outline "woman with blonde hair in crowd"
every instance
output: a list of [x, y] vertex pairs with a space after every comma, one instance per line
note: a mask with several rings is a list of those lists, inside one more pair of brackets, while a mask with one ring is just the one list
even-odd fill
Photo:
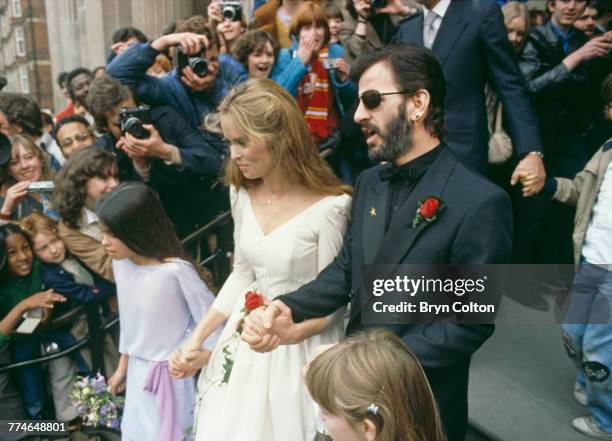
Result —
[[236, 86], [220, 105], [218, 114], [208, 117], [206, 123], [208, 130], [221, 130], [230, 144], [231, 158], [226, 169], [225, 179], [230, 188], [235, 246], [233, 270], [206, 316], [201, 321], [187, 344], [175, 352], [170, 362], [171, 371], [176, 378], [194, 374], [206, 361], [202, 353], [202, 344], [210, 333], [225, 321], [226, 325], [208, 363], [199, 380], [199, 402], [196, 406], [195, 440], [312, 441], [317, 433], [315, 409], [302, 382], [301, 368], [311, 361], [318, 346], [339, 341], [343, 334], [342, 310], [328, 317], [307, 321], [287, 327], [290, 344], [264, 354], [256, 353], [240, 339], [241, 322], [251, 310], [310, 281], [335, 258], [341, 247], [350, 209], [350, 188], [341, 183], [317, 152], [300, 111], [291, 95], [274, 82], [258, 78]]
[[357, 334], [323, 352], [310, 363], [305, 380], [310, 394], [319, 407], [319, 413], [329, 435], [336, 441], [444, 441], [444, 437], [438, 409], [433, 394], [423, 370], [415, 356], [395, 333], [382, 329]]
[[13, 220], [17, 220], [30, 214], [37, 210], [57, 221], [58, 215], [52, 204], [49, 192], [35, 192], [27, 189], [32, 183], [42, 181], [52, 181], [53, 175], [49, 168], [47, 155], [28, 137], [21, 135], [17, 135], [12, 138], [11, 159], [6, 163], [4, 175], [8, 177], [0, 190], [0, 224]]

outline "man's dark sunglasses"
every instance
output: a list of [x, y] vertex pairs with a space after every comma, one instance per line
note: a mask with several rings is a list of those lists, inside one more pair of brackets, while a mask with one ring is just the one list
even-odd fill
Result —
[[383, 96], [387, 95], [404, 94], [412, 94], [414, 91], [406, 91], [390, 92], [382, 93], [376, 90], [365, 90], [359, 97], [367, 110], [373, 110], [377, 108], [380, 104]]

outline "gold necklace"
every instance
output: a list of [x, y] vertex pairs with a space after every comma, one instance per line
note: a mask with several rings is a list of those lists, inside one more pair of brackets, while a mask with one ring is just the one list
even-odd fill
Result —
[[[270, 206], [271, 205], [273, 204], [274, 200], [275, 199], [271, 197], [266, 200], [266, 204]], [[277, 202], [288, 193], [287, 191], [278, 196], [275, 198]]]

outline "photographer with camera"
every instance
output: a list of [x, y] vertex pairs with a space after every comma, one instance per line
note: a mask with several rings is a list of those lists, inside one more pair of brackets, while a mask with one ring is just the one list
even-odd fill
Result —
[[336, 44], [328, 45], [330, 33], [325, 11], [319, 4], [309, 1], [303, 3], [294, 16], [290, 29], [292, 37], [295, 41], [290, 49], [282, 49], [270, 77], [290, 92], [296, 99], [314, 138], [317, 143], [328, 137], [335, 128], [339, 119], [343, 117], [349, 107], [354, 103], [356, 96], [356, 87], [349, 79], [349, 66], [343, 58], [344, 52], [341, 46]]
[[346, 0], [346, 15], [340, 31], [340, 41], [344, 48], [346, 60], [351, 63], [361, 54], [381, 47], [390, 42], [395, 32], [397, 24], [401, 19], [417, 12], [416, 8], [407, 5], [401, 0]]
[[190, 233], [226, 207], [226, 196], [221, 186], [215, 185], [223, 164], [225, 146], [219, 138], [197, 131], [179, 114], [169, 106], [137, 106], [127, 87], [108, 77], [96, 79], [92, 85], [88, 101], [94, 115], [98, 129], [105, 132], [95, 145], [116, 155], [120, 180], [143, 180], [155, 189], [181, 237]]
[[[201, 130], [203, 118], [214, 110], [232, 86], [246, 79], [246, 73], [241, 65], [234, 60], [219, 57], [219, 39], [215, 31], [206, 24], [202, 16], [193, 16], [178, 26], [175, 33], [163, 36], [151, 43], [135, 44], [110, 63], [107, 71], [110, 76], [123, 84], [134, 88], [142, 101], [155, 106], [166, 105], [171, 106], [189, 122], [194, 129]], [[147, 70], [155, 61], [158, 54], [172, 47], [176, 54], [176, 69], [161, 79], [147, 74]]]
[[248, 26], [243, 14], [242, 6], [239, 1], [223, 1], [213, 0], [208, 7], [208, 12], [209, 25], [216, 30], [221, 40], [222, 49], [219, 51], [225, 54], [231, 54], [234, 42], [245, 32]]
[[58, 215], [52, 204], [50, 195], [53, 190], [53, 176], [48, 166], [45, 153], [37, 147], [31, 139], [22, 135], [17, 135], [10, 141], [4, 135], [0, 135], [0, 157], [4, 163], [0, 175], [5, 176], [0, 189], [0, 224], [20, 219], [36, 211], [41, 212], [57, 221]]

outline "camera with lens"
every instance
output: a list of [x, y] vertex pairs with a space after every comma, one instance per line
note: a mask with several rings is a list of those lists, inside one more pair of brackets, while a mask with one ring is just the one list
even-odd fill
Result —
[[[185, 67], [190, 67], [196, 75], [200, 77], [204, 77], [207, 75], [208, 71], [209, 60], [203, 56], [192, 56], [185, 54], [181, 46], [176, 46], [176, 64], [179, 76], [180, 76], [182, 72]], [[201, 54], [205, 54], [206, 48], [204, 48]]]
[[148, 139], [150, 135], [149, 131], [142, 126], [145, 124], [151, 124], [150, 110], [150, 106], [140, 106], [133, 108], [123, 108], [119, 113], [119, 119], [120, 128], [123, 133], [129, 133], [136, 138], [141, 139]]
[[241, 21], [242, 17], [242, 7], [240, 1], [220, 1], [219, 4], [223, 16], [226, 21]]

